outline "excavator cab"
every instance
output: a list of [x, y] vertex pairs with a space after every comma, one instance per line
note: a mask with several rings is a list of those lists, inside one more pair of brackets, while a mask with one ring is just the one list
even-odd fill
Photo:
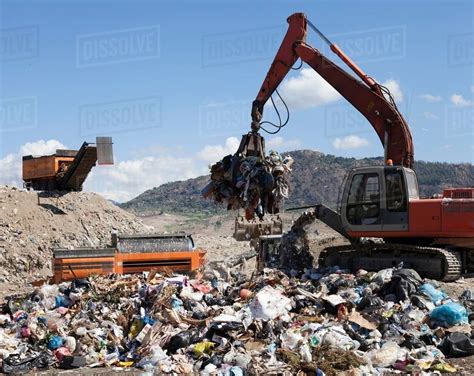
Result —
[[350, 231], [408, 231], [408, 203], [410, 199], [419, 199], [418, 185], [415, 173], [411, 169], [398, 166], [377, 166], [354, 169], [349, 173], [344, 190], [341, 208], [341, 219], [343, 227]]

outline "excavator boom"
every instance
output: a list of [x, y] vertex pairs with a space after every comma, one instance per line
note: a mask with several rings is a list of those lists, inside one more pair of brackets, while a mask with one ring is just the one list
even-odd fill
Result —
[[[252, 122], [261, 122], [263, 110], [265, 104], [299, 58], [310, 66], [366, 118], [374, 128], [385, 150], [385, 160], [391, 159], [395, 165], [412, 168], [414, 160], [414, 148], [408, 124], [398, 110], [394, 101], [390, 95], [389, 91], [363, 72], [337, 45], [333, 44], [313, 25], [309, 22], [304, 14], [296, 13], [288, 18], [289, 28], [259, 91], [252, 107]], [[329, 44], [331, 49], [359, 78], [359, 80], [341, 68], [316, 49], [306, 43], [307, 25], [314, 30]]]

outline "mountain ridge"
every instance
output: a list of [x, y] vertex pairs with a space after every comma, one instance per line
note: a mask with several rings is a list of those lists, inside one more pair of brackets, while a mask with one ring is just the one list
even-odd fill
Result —
[[[285, 207], [303, 206], [323, 202], [331, 206], [335, 206], [347, 172], [356, 167], [382, 165], [383, 157], [365, 158], [361, 159], [341, 157], [306, 149], [282, 153], [283, 155], [290, 154], [294, 159], [293, 172], [289, 175], [290, 189], [290, 195], [285, 203]], [[209, 174], [195, 178], [167, 183], [148, 190], [129, 201], [121, 204], [119, 206], [138, 215], [152, 215], [164, 212], [186, 214], [213, 214], [225, 211], [223, 206], [217, 205], [210, 200], [205, 200], [201, 195], [201, 190], [209, 181]], [[436, 193], [442, 193], [443, 188], [452, 187], [474, 187], [474, 165], [467, 163], [459, 163], [433, 162], [417, 161], [414, 168], [418, 177], [421, 195], [428, 197]]]

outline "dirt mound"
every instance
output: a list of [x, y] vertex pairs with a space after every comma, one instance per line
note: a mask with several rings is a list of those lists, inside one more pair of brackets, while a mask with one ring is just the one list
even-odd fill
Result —
[[50, 273], [51, 249], [55, 247], [63, 247], [67, 248], [93, 246], [106, 246], [110, 241], [110, 236], [112, 231], [128, 233], [150, 231], [151, 227], [145, 225], [133, 215], [117, 207], [97, 194], [81, 192], [33, 192], [7, 186], [0, 186], [0, 287], [3, 292], [7, 288], [20, 287], [30, 281], [44, 276]]

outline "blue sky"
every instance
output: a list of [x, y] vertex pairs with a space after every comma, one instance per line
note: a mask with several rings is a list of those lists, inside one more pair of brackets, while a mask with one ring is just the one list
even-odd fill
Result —
[[[415, 159], [422, 160], [472, 163], [474, 159], [473, 72], [474, 53], [473, 6], [472, 1], [437, 1], [154, 1], [0, 1], [1, 24], [0, 41], [0, 183], [19, 183], [19, 155], [26, 152], [51, 153], [57, 146], [78, 147], [84, 141], [94, 141], [96, 135], [111, 135], [114, 140], [116, 167], [98, 167], [86, 187], [118, 200], [128, 199], [144, 190], [171, 180], [188, 178], [206, 172], [206, 165], [222, 155], [233, 151], [240, 135], [248, 131], [250, 122], [250, 103], [256, 95], [286, 29], [286, 18], [294, 12], [302, 12], [327, 35], [342, 46], [368, 74], [392, 88], [401, 110], [410, 124], [415, 142]], [[300, 148], [315, 149], [336, 155], [360, 157], [382, 155], [382, 148], [369, 124], [310, 71], [304, 69], [290, 75], [281, 90], [290, 107], [290, 124], [275, 137], [268, 137], [271, 147], [284, 151]], [[310, 31], [309, 42], [339, 64], [337, 60]], [[272, 120], [272, 109], [267, 105], [265, 115]]]

